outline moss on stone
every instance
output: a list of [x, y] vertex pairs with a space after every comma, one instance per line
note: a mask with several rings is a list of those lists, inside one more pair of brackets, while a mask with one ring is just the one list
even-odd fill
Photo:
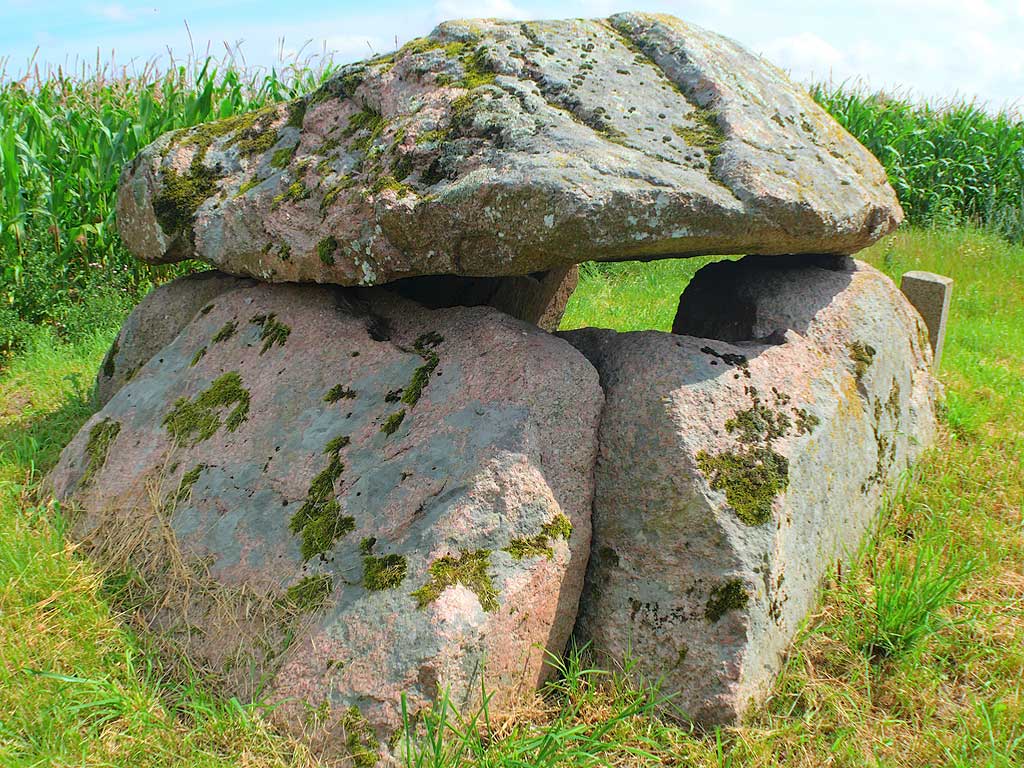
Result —
[[311, 194], [310, 190], [306, 188], [301, 181], [293, 181], [285, 191], [275, 196], [272, 201], [272, 205], [275, 207], [285, 202], [298, 202], [309, 198]]
[[396, 588], [403, 582], [407, 574], [407, 562], [405, 557], [395, 554], [376, 556], [366, 553], [363, 557], [363, 583], [365, 588], [370, 591], [379, 591]]
[[531, 537], [521, 537], [512, 539], [504, 549], [517, 561], [530, 557], [544, 556], [550, 559], [555, 555], [551, 543], [552, 539], [559, 538], [567, 541], [572, 533], [572, 526], [567, 516], [559, 512], [552, 520], [542, 526], [541, 532]]
[[250, 179], [241, 184], [235, 196], [239, 197], [245, 194], [249, 191], [257, 186], [261, 183], [261, 179]]
[[180, 174], [173, 168], [164, 168], [162, 184], [153, 200], [153, 209], [155, 217], [161, 228], [167, 234], [172, 235], [179, 232], [190, 225], [197, 210], [215, 192], [215, 183], [221, 175], [194, 160], [188, 174]]
[[407, 412], [403, 409], [388, 416], [382, 424], [380, 431], [389, 436], [395, 433], [401, 425]]
[[305, 577], [286, 590], [286, 600], [291, 608], [307, 613], [317, 612], [322, 609], [333, 590], [333, 578], [327, 574], [317, 574]]
[[224, 422], [229, 431], [234, 432], [247, 417], [250, 405], [250, 396], [237, 372], [228, 372], [215, 379], [209, 387], [192, 400], [182, 397], [177, 400], [162, 422], [178, 446], [193, 446], [211, 437], [221, 427], [220, 410], [234, 405]]
[[201, 474], [209, 466], [203, 463], [199, 463], [190, 470], [184, 473], [179, 483], [178, 488], [174, 495], [174, 499], [175, 503], [179, 503], [188, 499], [191, 493], [192, 488], [199, 478]]
[[376, 543], [376, 537], [364, 537], [359, 544], [359, 551], [364, 556], [373, 554], [373, 549]]
[[207, 351], [207, 347], [203, 346], [197, 350], [192, 359], [190, 363], [190, 367], [194, 366], [206, 355]]
[[237, 323], [233, 320], [229, 320], [222, 326], [212, 338], [212, 343], [219, 343], [228, 340], [236, 333], [237, 327]]
[[415, 142], [418, 145], [433, 143], [442, 143], [448, 138], [448, 130], [432, 130], [421, 133], [416, 137]]
[[713, 162], [722, 153], [726, 137], [718, 122], [718, 115], [713, 110], [697, 107], [688, 117], [691, 124], [687, 126], [677, 124], [672, 126], [673, 132], [684, 140], [687, 146], [696, 149], [702, 149], [709, 162]]
[[339, 436], [328, 442], [323, 451], [329, 458], [327, 466], [312, 479], [305, 501], [289, 522], [290, 531], [301, 536], [300, 553], [305, 562], [318, 555], [323, 556], [338, 539], [355, 529], [354, 517], [342, 515], [333, 487], [345, 468], [338, 452], [349, 443], [348, 436]]
[[291, 328], [278, 320], [275, 313], [259, 314], [252, 317], [249, 322], [261, 326], [260, 339], [263, 343], [259, 354], [262, 355], [275, 345], [284, 346], [291, 332]]
[[328, 236], [319, 241], [316, 248], [319, 260], [325, 265], [330, 266], [335, 264], [335, 254], [340, 246], [338, 240], [333, 236]]
[[301, 129], [303, 125], [304, 120], [307, 109], [307, 99], [298, 99], [289, 106], [289, 116], [285, 125], [292, 128]]
[[345, 735], [345, 745], [351, 759], [354, 768], [375, 768], [380, 760], [379, 750], [380, 745], [372, 729], [356, 706], [351, 706], [339, 720], [341, 726]]
[[778, 408], [791, 402], [787, 395], [774, 391], [776, 409], [771, 408], [761, 400], [756, 389], [750, 385], [745, 389], [752, 400], [752, 407], [738, 412], [724, 423], [728, 433], [736, 435], [738, 445], [734, 451], [724, 451], [714, 455], [702, 449], [696, 456], [697, 466], [707, 478], [711, 489], [725, 492], [726, 500], [743, 522], [753, 526], [764, 524], [771, 520], [774, 498], [788, 487], [788, 459], [773, 448], [774, 442], [788, 434], [793, 426], [790, 417]]
[[324, 402], [330, 403], [334, 403], [342, 399], [354, 399], [358, 394], [353, 390], [338, 383], [328, 391], [323, 398]]
[[121, 426], [118, 422], [108, 418], [104, 418], [93, 426], [90, 430], [88, 439], [85, 447], [86, 465], [81, 477], [80, 483], [83, 487], [91, 483], [95, 476], [104, 466], [111, 445], [119, 433]]
[[275, 151], [272, 155], [270, 161], [271, 168], [279, 169], [284, 169], [289, 165], [295, 154], [298, 148], [298, 144], [288, 147], [284, 147]]
[[465, 586], [476, 594], [481, 606], [485, 612], [495, 612], [499, 609], [498, 593], [488, 572], [491, 552], [488, 548], [472, 551], [463, 551], [458, 558], [448, 555], [436, 560], [429, 566], [428, 571], [431, 577], [427, 584], [413, 592], [412, 596], [417, 600], [418, 607], [422, 608], [437, 600], [446, 589], [457, 584]]
[[710, 623], [718, 622], [728, 611], [741, 609], [746, 606], [749, 600], [749, 596], [741, 579], [736, 578], [728, 580], [712, 589], [705, 607], [705, 617]]
[[850, 358], [854, 365], [855, 378], [858, 384], [862, 383], [864, 377], [872, 364], [877, 351], [870, 345], [860, 341], [854, 341], [847, 344], [847, 348]]
[[365, 108], [350, 118], [343, 133], [344, 137], [355, 137], [351, 143], [352, 148], [366, 153], [376, 142], [381, 135], [385, 126], [384, 119], [380, 113], [370, 109]]
[[103, 362], [102, 367], [103, 376], [109, 379], [113, 377], [115, 373], [115, 359], [119, 351], [119, 334], [114, 340]]
[[816, 427], [820, 424], [820, 419], [815, 415], [810, 413], [804, 408], [794, 409], [795, 425], [797, 434], [811, 434]]
[[707, 478], [712, 489], [725, 492], [726, 500], [745, 524], [753, 526], [761, 525], [771, 520], [773, 499], [788, 487], [788, 459], [770, 448], [758, 447], [746, 447], [736, 452], [723, 452], [713, 456], [702, 450], [696, 455], [698, 467]]
[[396, 179], [394, 175], [388, 174], [383, 174], [377, 178], [370, 187], [370, 192], [374, 194], [378, 194], [383, 191], [390, 190], [397, 192], [399, 197], [402, 197], [413, 193], [412, 188]]

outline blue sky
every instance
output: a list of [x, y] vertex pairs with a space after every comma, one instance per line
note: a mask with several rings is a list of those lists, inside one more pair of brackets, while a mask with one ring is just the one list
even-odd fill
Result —
[[308, 43], [307, 51], [333, 50], [339, 60], [353, 60], [389, 50], [411, 38], [427, 33], [437, 22], [449, 18], [489, 16], [523, 19], [606, 15], [619, 10], [665, 11], [732, 37], [790, 71], [796, 79], [860, 80], [875, 88], [899, 86], [919, 97], [975, 97], [992, 108], [1024, 105], [1024, 0], [875, 0], [800, 2], [780, 0], [596, 0], [549, 0], [543, 3], [530, 0], [363, 0], [280, 0], [271, 3], [234, 0], [151, 0], [147, 2], [92, 0], [0, 0], [0, 59], [6, 58], [8, 75], [20, 73], [38, 46], [37, 63], [57, 65], [82, 60], [109, 59], [114, 52], [118, 63], [142, 62], [155, 56], [166, 62], [168, 47], [181, 58], [191, 51], [224, 53], [224, 44], [239, 44], [249, 64], [272, 65], [282, 49], [290, 53]]

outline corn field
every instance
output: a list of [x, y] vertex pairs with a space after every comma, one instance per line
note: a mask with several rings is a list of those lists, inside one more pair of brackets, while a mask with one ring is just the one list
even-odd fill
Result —
[[[271, 70], [250, 70], [231, 59], [198, 61], [162, 69], [150, 64], [140, 72], [118, 74], [99, 66], [71, 75], [58, 71], [16, 80], [0, 74], [0, 354], [17, 346], [26, 326], [47, 325], [61, 332], [72, 309], [99, 293], [129, 306], [153, 282], [188, 267], [152, 269], [135, 262], [120, 244], [115, 225], [115, 194], [120, 169], [144, 146], [166, 131], [244, 112], [311, 90], [333, 71], [328, 57], [312, 57]], [[813, 87], [813, 96], [883, 161], [912, 223], [971, 222], [995, 228], [1014, 240], [1024, 239], [1024, 123], [1008, 114], [991, 115], [968, 103], [934, 107], [837, 88]]]

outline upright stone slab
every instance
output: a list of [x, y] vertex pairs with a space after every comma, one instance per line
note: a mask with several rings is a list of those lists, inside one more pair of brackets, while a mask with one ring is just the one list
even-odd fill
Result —
[[[620, 665], [627, 657], [694, 719], [705, 724], [736, 722], [750, 703], [766, 694], [798, 625], [812, 607], [823, 576], [857, 547], [891, 483], [934, 437], [930, 359], [913, 310], [886, 276], [853, 260], [833, 260], [825, 266], [751, 258], [705, 267], [683, 295], [681, 306], [705, 308], [702, 337], [649, 331], [630, 333], [588, 329], [560, 334], [584, 352], [598, 370], [607, 399], [599, 433], [592, 553], [576, 631], [608, 665]], [[738, 286], [733, 294], [719, 295], [722, 284]]]
[[422, 275], [513, 276], [558, 269], [585, 261], [674, 257], [715, 253], [854, 253], [895, 228], [903, 214], [879, 162], [783, 72], [730, 40], [669, 16], [625, 13], [607, 19], [519, 22], [488, 19], [447, 22], [394, 53], [344, 67], [315, 93], [286, 104], [165, 135], [144, 150], [123, 173], [118, 194], [118, 225], [130, 251], [151, 264], [197, 257], [229, 273], [266, 280], [371, 285]]
[[164, 591], [133, 606], [152, 626], [156, 639], [209, 674], [219, 690], [245, 698], [264, 680], [277, 717], [296, 734], [321, 733], [356, 752], [357, 765], [373, 761], [402, 722], [402, 693], [412, 717], [445, 688], [458, 706], [473, 707], [484, 681], [497, 711], [520, 692], [533, 690], [548, 674], [545, 653], [560, 654], [574, 622], [589, 549], [596, 428], [603, 399], [593, 367], [566, 342], [490, 308], [427, 309], [381, 290], [365, 292], [321, 287], [247, 285], [217, 295], [123, 385], [70, 443], [47, 481], [56, 496], [77, 511], [73, 536], [98, 558], [136, 571]]
[[925, 271], [908, 271], [901, 277], [901, 290], [921, 316], [928, 329], [929, 341], [933, 354], [935, 370], [939, 369], [944, 342], [945, 331], [953, 284], [952, 278]]

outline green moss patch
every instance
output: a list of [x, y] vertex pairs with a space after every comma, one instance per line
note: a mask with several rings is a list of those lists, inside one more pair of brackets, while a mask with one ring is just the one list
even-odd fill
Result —
[[719, 585], [712, 589], [705, 607], [705, 618], [712, 623], [719, 621], [727, 612], [745, 607], [750, 599], [742, 581], [738, 579], [732, 579]]
[[330, 389], [324, 396], [323, 401], [329, 403], [334, 403], [342, 399], [353, 399], [358, 395], [355, 391], [338, 383]]
[[430, 581], [411, 594], [417, 601], [418, 607], [422, 608], [437, 600], [446, 589], [457, 584], [465, 586], [476, 594], [482, 608], [487, 612], [495, 612], [499, 609], [498, 593], [494, 586], [489, 572], [491, 551], [487, 549], [480, 549], [473, 551], [463, 551], [458, 558], [450, 555], [435, 560], [429, 567]]
[[316, 248], [318, 257], [321, 262], [327, 266], [331, 266], [335, 264], [335, 255], [340, 246], [338, 240], [333, 236], [328, 236], [319, 241]]
[[339, 436], [328, 442], [323, 451], [329, 458], [327, 466], [313, 478], [302, 506], [292, 517], [289, 523], [290, 530], [301, 537], [300, 552], [304, 561], [326, 553], [338, 539], [355, 529], [354, 517], [342, 515], [333, 487], [345, 468], [338, 453], [350, 442], [348, 436]]
[[298, 148], [298, 143], [293, 146], [286, 147], [276, 150], [271, 157], [270, 162], [271, 167], [278, 169], [284, 169], [289, 165], [295, 154]]
[[209, 467], [205, 464], [199, 463], [191, 469], [183, 474], [176, 491], [174, 495], [174, 502], [179, 503], [187, 500], [190, 496], [193, 486], [198, 480], [202, 472]]
[[375, 556], [371, 554], [363, 554], [363, 583], [366, 589], [372, 591], [379, 591], [398, 587], [405, 580], [407, 573], [407, 561], [402, 555], [390, 554], [382, 556]]
[[247, 417], [250, 405], [250, 394], [242, 385], [238, 372], [228, 372], [215, 379], [210, 386], [194, 399], [179, 398], [165, 417], [162, 423], [171, 435], [175, 443], [180, 446], [193, 446], [211, 437], [221, 426], [219, 410], [234, 405], [224, 422], [229, 431], [234, 432]]
[[286, 590], [286, 601], [291, 608], [308, 613], [316, 612], [322, 609], [333, 590], [333, 578], [327, 574], [317, 574], [305, 577]]
[[259, 354], [262, 355], [275, 345], [283, 346], [287, 340], [291, 331], [290, 327], [278, 320], [275, 313], [254, 315], [249, 322], [261, 326], [260, 339], [263, 343]]
[[[745, 390], [752, 400], [752, 406], [735, 414], [725, 422], [726, 431], [736, 436], [738, 448], [713, 455], [704, 450], [698, 452], [696, 459], [698, 468], [708, 479], [711, 489], [725, 492], [727, 502], [746, 525], [763, 525], [771, 520], [774, 498], [788, 487], [788, 459], [774, 449], [774, 443], [792, 430], [792, 418], [780, 409], [790, 404], [790, 398], [774, 389], [774, 408], [762, 402], [755, 387], [749, 386]], [[808, 428], [811, 417], [808, 413], [803, 425]]]
[[237, 327], [237, 323], [232, 320], [224, 324], [212, 338], [212, 343], [219, 343], [230, 339], [236, 333]]
[[406, 413], [404, 409], [388, 416], [384, 421], [381, 427], [380, 431], [389, 436], [395, 433], [401, 425], [404, 420]]
[[439, 364], [439, 357], [435, 350], [444, 340], [442, 336], [435, 332], [429, 332], [418, 337], [414, 343], [413, 348], [425, 362], [415, 370], [408, 386], [404, 388], [401, 401], [411, 407], [416, 405], [421, 397], [423, 390], [429, 383], [430, 377]]
[[347, 138], [356, 137], [351, 142], [352, 148], [366, 153], [377, 141], [383, 132], [385, 125], [384, 119], [380, 113], [369, 109], [364, 109], [350, 118], [343, 134]]
[[118, 422], [105, 417], [103, 420], [95, 424], [90, 430], [85, 449], [85, 454], [87, 461], [80, 483], [83, 487], [89, 484], [104, 465], [111, 445], [119, 433], [121, 426]]
[[568, 518], [562, 513], [558, 513], [552, 520], [542, 526], [541, 532], [535, 536], [514, 538], [504, 550], [510, 554], [517, 561], [530, 557], [536, 557], [543, 556], [549, 559], [553, 558], [554, 552], [551, 546], [551, 541], [557, 538], [568, 540], [572, 531], [572, 525]]
[[194, 366], [206, 355], [207, 351], [207, 347], [203, 346], [197, 350], [192, 359], [190, 363], [190, 367]]
[[374, 768], [380, 760], [379, 750], [380, 744], [371, 727], [356, 706], [351, 706], [339, 720], [345, 735], [345, 745], [354, 768]]
[[117, 336], [104, 359], [102, 366], [102, 371], [105, 378], [112, 378], [115, 373], [115, 359], [119, 351], [119, 340], [120, 336]]

